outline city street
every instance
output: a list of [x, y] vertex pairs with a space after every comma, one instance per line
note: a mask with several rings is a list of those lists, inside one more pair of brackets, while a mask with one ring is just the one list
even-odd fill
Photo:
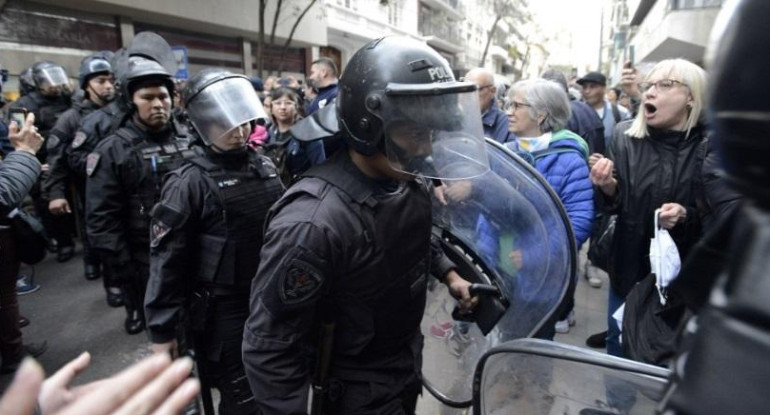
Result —
[[[113, 374], [150, 353], [145, 333], [132, 336], [126, 334], [123, 329], [124, 309], [107, 307], [101, 280], [86, 281], [82, 273], [82, 257], [78, 246], [78, 256], [65, 263], [59, 264], [51, 253], [43, 262], [35, 266], [35, 282], [42, 287], [37, 292], [19, 297], [22, 315], [30, 319], [32, 324], [22, 330], [26, 342], [48, 341], [48, 350], [38, 360], [49, 374], [85, 350], [92, 354], [91, 367], [78, 377], [76, 383], [83, 383]], [[604, 280], [603, 288], [599, 289], [590, 288], [582, 277], [576, 291], [576, 324], [569, 333], [557, 335], [556, 341], [583, 347], [586, 336], [604, 330], [608, 281], [604, 273], [596, 269], [591, 269]], [[440, 409], [439, 403], [425, 391], [417, 412], [423, 415], [458, 413], [463, 411], [451, 411], [447, 408]], [[12, 379], [12, 375], [5, 375], [0, 378], [0, 387], [3, 391]], [[31, 267], [23, 266], [22, 272], [29, 272]], [[585, 250], [581, 256], [581, 265], [585, 260]]]
[[[21, 314], [30, 320], [31, 324], [22, 330], [25, 342], [35, 342], [48, 341], [48, 350], [38, 360], [49, 375], [85, 350], [92, 354], [91, 366], [76, 380], [79, 384], [115, 373], [150, 353], [145, 333], [132, 336], [127, 335], [122, 327], [125, 314], [124, 308], [111, 308], [107, 305], [102, 280], [88, 281], [84, 278], [81, 250], [78, 245], [76, 257], [63, 264], [56, 262], [55, 254], [49, 254], [43, 262], [35, 266], [35, 282], [42, 287], [39, 291], [19, 297]], [[4, 374], [0, 379], [0, 387], [4, 390], [13, 376]], [[22, 272], [29, 272], [31, 267], [22, 265]]]

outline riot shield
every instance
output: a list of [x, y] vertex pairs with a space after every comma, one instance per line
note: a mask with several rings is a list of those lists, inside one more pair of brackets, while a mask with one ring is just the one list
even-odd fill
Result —
[[534, 339], [520, 339], [499, 346], [486, 353], [480, 360], [475, 376], [473, 395], [473, 415], [552, 415], [590, 415], [637, 414], [652, 415], [663, 397], [665, 385], [670, 374], [668, 370], [572, 346]]
[[127, 49], [128, 56], [141, 56], [155, 61], [162, 65], [170, 74], [174, 75], [177, 70], [176, 58], [168, 42], [162, 37], [156, 33], [144, 31], [136, 34], [130, 45]]
[[[471, 405], [473, 372], [481, 356], [490, 349], [505, 341], [533, 336], [545, 325], [560, 303], [576, 270], [576, 252], [574, 239], [567, 215], [558, 198], [542, 176], [526, 162], [495, 141], [486, 139], [490, 170], [486, 173], [471, 179], [446, 181], [437, 189], [433, 212], [434, 232], [441, 240], [445, 253], [458, 265], [457, 272], [472, 283], [481, 302], [471, 315], [461, 315], [455, 309], [456, 302], [443, 284], [433, 283], [429, 286], [427, 304], [421, 328], [425, 337], [422, 372], [424, 387], [444, 405], [461, 409]], [[459, 161], [455, 168], [464, 168]]]

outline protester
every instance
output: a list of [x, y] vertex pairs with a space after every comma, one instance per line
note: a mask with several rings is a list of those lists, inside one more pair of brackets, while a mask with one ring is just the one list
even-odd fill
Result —
[[[588, 145], [580, 136], [566, 129], [570, 114], [570, 107], [567, 94], [559, 84], [542, 79], [533, 79], [515, 83], [509, 92], [506, 109], [509, 119], [509, 128], [516, 137], [515, 148], [532, 158], [537, 169], [545, 178], [561, 200], [570, 219], [578, 248], [589, 238], [594, 216], [594, 202], [587, 161], [588, 155]], [[570, 325], [574, 325], [574, 280], [555, 325], [555, 330], [560, 333], [568, 333]], [[552, 338], [552, 333], [545, 333], [543, 337]]]
[[45, 381], [43, 369], [32, 359], [26, 360], [17, 373], [13, 381], [0, 400], [0, 412], [4, 415], [146, 415], [177, 415], [195, 398], [201, 388], [198, 380], [189, 377], [193, 365], [189, 358], [178, 359], [173, 365], [168, 355], [156, 355], [145, 359], [111, 377], [75, 387], [69, 386], [75, 377], [87, 368], [91, 358], [87, 351], [71, 361]]
[[322, 141], [302, 142], [293, 137], [289, 129], [301, 118], [301, 99], [292, 89], [285, 87], [273, 90], [271, 94], [272, 101], [271, 112], [274, 123], [268, 128], [269, 138], [263, 146], [264, 153], [272, 159], [278, 169], [284, 183], [287, 187], [304, 172], [313, 165], [319, 164], [326, 159]]
[[39, 356], [47, 349], [47, 344], [23, 344], [16, 287], [17, 277], [20, 266], [18, 251], [25, 248], [18, 245], [12, 231], [10, 222], [7, 216], [10, 212], [18, 207], [37, 181], [41, 171], [41, 166], [35, 156], [43, 144], [43, 137], [36, 131], [34, 113], [30, 113], [27, 117], [25, 124], [20, 131], [14, 122], [10, 127], [9, 138], [15, 150], [0, 163], [0, 355], [2, 362], [0, 373], [11, 373], [17, 369], [25, 355]]
[[481, 114], [485, 137], [491, 138], [501, 143], [512, 142], [514, 138], [508, 130], [508, 120], [504, 111], [499, 108], [496, 101], [497, 87], [494, 82], [494, 74], [490, 71], [484, 68], [473, 68], [465, 76], [465, 80], [475, 83], [478, 87], [478, 91]]
[[697, 152], [704, 135], [704, 126], [702, 122], [706, 76], [704, 71], [693, 63], [681, 59], [663, 60], [653, 67], [641, 85], [642, 105], [635, 119], [620, 124], [612, 139], [608, 156], [591, 155], [595, 160], [591, 173], [591, 181], [604, 195], [606, 212], [618, 214], [611, 254], [609, 299], [607, 316], [608, 332], [606, 339], [607, 353], [623, 357], [618, 327], [612, 316], [636, 282], [640, 281], [650, 273], [649, 244], [653, 234], [654, 210], [661, 208], [660, 223], [663, 228], [668, 229], [676, 244], [682, 258], [686, 257], [690, 249], [700, 236], [700, 222], [696, 209], [693, 181], [697, 173]]

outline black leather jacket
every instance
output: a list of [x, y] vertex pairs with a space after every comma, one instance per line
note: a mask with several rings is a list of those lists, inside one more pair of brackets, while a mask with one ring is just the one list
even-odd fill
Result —
[[650, 239], [654, 236], [654, 211], [666, 203], [678, 203], [687, 209], [687, 218], [669, 231], [677, 246], [681, 258], [685, 259], [690, 249], [701, 236], [701, 223], [696, 206], [696, 195], [694, 181], [699, 173], [698, 149], [704, 137], [701, 125], [694, 127], [686, 139], [684, 132], [661, 131], [649, 127], [650, 135], [642, 139], [631, 137], [626, 134], [633, 120], [629, 120], [618, 125], [613, 135], [608, 157], [614, 161], [618, 190], [614, 198], [605, 198], [605, 210], [618, 215], [611, 254], [610, 279], [612, 286], [618, 294], [625, 296], [635, 284], [650, 273], [649, 252]]

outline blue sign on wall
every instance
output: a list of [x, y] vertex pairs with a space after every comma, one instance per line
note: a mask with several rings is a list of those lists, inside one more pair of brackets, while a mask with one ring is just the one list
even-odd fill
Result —
[[184, 46], [172, 46], [173, 51], [176, 59], [177, 67], [177, 71], [174, 77], [181, 80], [187, 80], [189, 76], [188, 69], [188, 49]]

